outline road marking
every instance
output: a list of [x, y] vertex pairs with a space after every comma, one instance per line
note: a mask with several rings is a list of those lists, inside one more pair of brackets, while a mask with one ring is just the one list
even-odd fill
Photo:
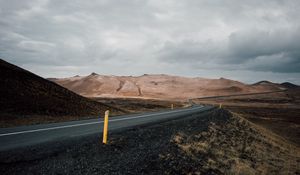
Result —
[[[37, 132], [42, 131], [52, 130], [66, 128], [81, 126], [95, 124], [99, 123], [103, 123], [103, 121], [95, 121], [97, 122], [92, 122], [77, 124], [62, 126], [53, 127], [49, 128], [44, 128], [32, 130], [28, 130], [16, 132], [0, 134], [0, 137], [5, 136], [21, 134]], [[140, 116], [132, 117], [128, 117], [119, 119], [115, 119], [109, 120], [109, 122], [113, 122], [118, 121], [127, 120], [139, 118], [143, 118], [151, 116], [159, 115], [164, 114], [173, 113], [187, 111], [196, 109], [200, 109], [204, 107], [205, 106], [200, 106], [202, 107], [198, 107], [189, 109], [185, 109], [177, 111], [170, 111], [158, 113], [144, 115]]]

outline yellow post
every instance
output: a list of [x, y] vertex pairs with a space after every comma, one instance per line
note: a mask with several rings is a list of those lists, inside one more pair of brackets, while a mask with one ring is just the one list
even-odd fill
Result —
[[172, 103], [171, 105], [171, 109], [173, 110], [174, 109], [174, 105]]
[[103, 135], [103, 144], [106, 144], [107, 142], [108, 127], [108, 120], [109, 114], [109, 110], [108, 110], [106, 111], [105, 112], [104, 122]]
[[220, 102], [219, 108], [222, 108], [222, 104]]

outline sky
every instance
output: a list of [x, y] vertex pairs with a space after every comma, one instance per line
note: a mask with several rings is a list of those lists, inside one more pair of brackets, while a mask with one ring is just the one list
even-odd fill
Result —
[[146, 74], [167, 74], [191, 77], [218, 78], [223, 77], [248, 83], [252, 83], [262, 80], [268, 80], [279, 83], [287, 81], [300, 84], [300, 0], [253, 0], [249, 1], [235, 0], [139, 0], [17, 0], [0, 0], [0, 58], [29, 70], [43, 77], [68, 77], [76, 75], [87, 75], [92, 72], [108, 75], [132, 75], [136, 76]]

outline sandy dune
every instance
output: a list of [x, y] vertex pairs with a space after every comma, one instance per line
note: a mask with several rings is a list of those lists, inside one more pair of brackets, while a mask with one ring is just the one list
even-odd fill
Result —
[[266, 81], [259, 82], [255, 84], [250, 85], [235, 81], [223, 78], [218, 79], [194, 78], [181, 77], [161, 74], [136, 76], [112, 76], [100, 75], [93, 73], [87, 76], [78, 76], [67, 78], [56, 79], [56, 78], [49, 79], [81, 95], [88, 97], [124, 97], [147, 98], [172, 99], [184, 100], [190, 98], [232, 94], [247, 93], [251, 93], [273, 91], [284, 89], [283, 85], [273, 83]]

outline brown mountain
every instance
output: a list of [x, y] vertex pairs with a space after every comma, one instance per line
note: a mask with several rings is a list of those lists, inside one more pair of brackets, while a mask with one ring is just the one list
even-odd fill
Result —
[[40, 77], [30, 72], [9, 63], [1, 59], [0, 60], [0, 98], [1, 96], [0, 105], [0, 121], [5, 121], [9, 117], [18, 117], [23, 119], [26, 116], [33, 116], [37, 115], [42, 116], [86, 116], [103, 114], [106, 109], [108, 109], [118, 113], [118, 109], [111, 107], [107, 105], [90, 100], [75, 93], [50, 81]]
[[183, 99], [200, 97], [246, 93], [266, 92], [284, 89], [281, 85], [269, 82], [270, 83], [264, 83], [260, 82], [256, 84], [250, 85], [244, 84], [240, 82], [223, 78], [217, 79], [191, 78], [161, 74], [155, 75], [146, 75], [136, 77], [130, 76], [112, 76], [100, 75], [93, 73], [87, 76], [77, 76], [68, 78], [56, 79], [49, 79], [65, 87], [74, 92], [87, 97], [130, 97], [149, 98], [172, 99]]

